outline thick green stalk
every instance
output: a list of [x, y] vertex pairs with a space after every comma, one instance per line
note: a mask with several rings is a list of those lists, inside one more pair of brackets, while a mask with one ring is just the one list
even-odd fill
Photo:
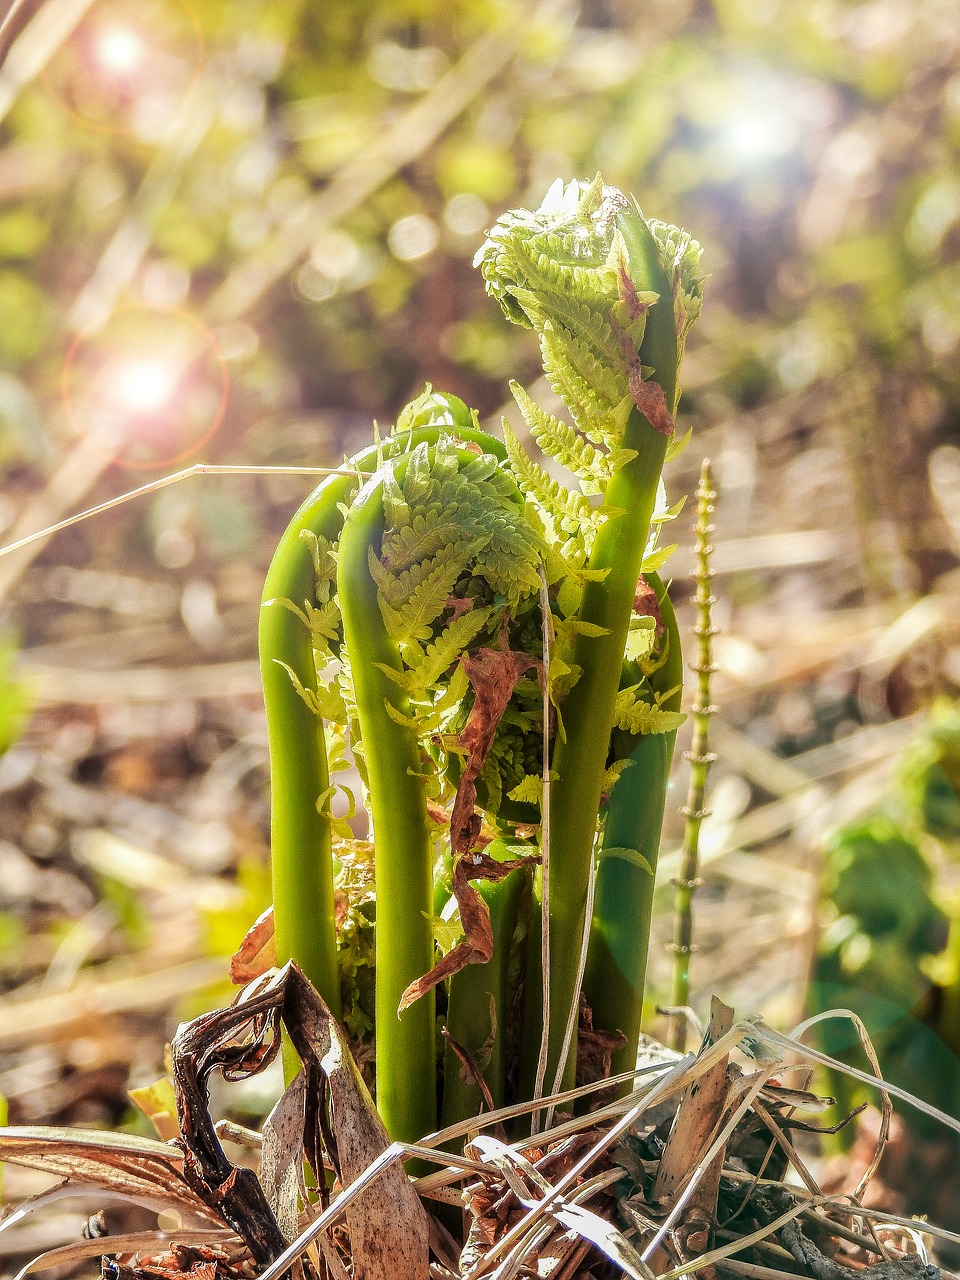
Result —
[[[301, 535], [307, 531], [332, 543], [338, 539], [344, 520], [339, 504], [348, 503], [359, 485], [355, 475], [340, 475], [326, 478], [298, 509], [279, 542], [266, 579], [259, 623], [259, 645], [271, 771], [271, 837], [275, 932], [278, 960], [292, 959], [303, 969], [334, 1013], [341, 1011], [333, 901], [330, 819], [318, 811], [317, 800], [330, 786], [322, 723], [301, 697], [286, 668], [293, 671], [306, 690], [316, 692], [316, 674], [311, 638], [301, 618], [278, 602], [285, 600], [299, 608], [315, 595], [315, 573], [310, 548]], [[344, 468], [361, 473], [373, 472], [380, 457], [411, 450], [419, 443], [434, 443], [444, 431], [451, 431], [502, 459], [506, 454], [502, 443], [475, 428], [467, 407], [454, 397], [432, 392], [417, 399], [405, 413], [406, 429], [354, 457]]]
[[[605, 575], [602, 581], [587, 581], [578, 615], [580, 621], [605, 630], [603, 635], [578, 635], [569, 660], [583, 670], [562, 708], [565, 737], [558, 741], [552, 762], [557, 778], [551, 789], [550, 904], [550, 1011], [546, 1082], [553, 1083], [562, 1051], [569, 1009], [576, 996], [576, 982], [597, 816], [628, 629], [668, 440], [637, 408], [630, 411], [621, 445], [637, 454], [614, 473], [603, 499], [602, 509], [612, 513], [597, 533], [588, 567]], [[671, 283], [662, 264], [657, 244], [646, 222], [632, 208], [616, 222], [626, 242], [631, 277], [637, 289], [655, 291], [659, 300], [648, 309], [639, 360], [653, 370], [647, 381], [659, 382], [668, 411], [673, 412], [677, 397], [678, 340]], [[528, 1049], [522, 1064], [521, 1088], [532, 1088], [536, 1069]], [[526, 988], [536, 1000], [538, 957], [531, 954]], [[573, 1084], [576, 1053], [572, 1045], [563, 1074], [564, 1088]]]
[[[697, 560], [695, 605], [697, 610], [697, 621], [694, 631], [698, 641], [697, 661], [690, 668], [697, 676], [697, 694], [693, 708], [693, 740], [686, 758], [690, 761], [690, 776], [687, 800], [681, 811], [685, 820], [680, 870], [675, 882], [675, 933], [671, 948], [674, 954], [674, 970], [671, 1002], [677, 1009], [689, 1005], [690, 981], [690, 959], [693, 949], [692, 899], [699, 882], [699, 836], [701, 824], [710, 811], [705, 808], [707, 776], [715, 757], [709, 748], [709, 722], [715, 710], [710, 701], [710, 681], [715, 668], [712, 661], [712, 640], [717, 630], [712, 625], [712, 605], [716, 602], [711, 591], [713, 574], [710, 563], [711, 547], [709, 539], [714, 527], [710, 521], [715, 497], [709, 460], [704, 460], [697, 494], [696, 553]], [[681, 1052], [685, 1049], [687, 1021], [683, 1014], [677, 1014], [673, 1027], [673, 1045]]]
[[[453, 1040], [473, 1057], [489, 1090], [495, 1108], [504, 1105], [507, 1061], [507, 1027], [512, 996], [509, 980], [511, 949], [521, 901], [529, 895], [530, 874], [519, 868], [499, 882], [480, 882], [478, 889], [489, 910], [494, 940], [493, 956], [489, 962], [467, 966], [450, 979], [446, 1028]], [[465, 1081], [460, 1060], [448, 1042], [445, 1050], [442, 1128], [480, 1113], [484, 1105], [479, 1087], [471, 1080]], [[514, 849], [497, 840], [486, 849], [487, 855], [502, 860], [516, 856]]]
[[434, 1033], [435, 1001], [432, 991], [398, 1015], [401, 997], [409, 985], [431, 969], [434, 962], [432, 848], [419, 746], [414, 730], [390, 718], [387, 705], [409, 720], [412, 712], [406, 696], [382, 669], [403, 672], [398, 644], [389, 637], [381, 616], [376, 583], [369, 568], [369, 554], [379, 555], [384, 525], [383, 472], [378, 472], [361, 490], [345, 518], [338, 556], [338, 587], [345, 645], [349, 656], [368, 779], [369, 805], [375, 848], [375, 876], [377, 897], [375, 1014], [377, 1063], [376, 1093], [379, 1112], [393, 1140], [416, 1142], [436, 1124], [435, 1049]]
[[299, 608], [315, 594], [315, 573], [310, 551], [300, 536], [303, 530], [335, 540], [342, 520], [336, 502], [347, 499], [356, 483], [351, 477], [330, 477], [301, 505], [280, 541], [266, 578], [259, 622], [259, 646], [269, 747], [271, 788], [271, 849], [276, 950], [279, 963], [294, 959], [338, 1017], [341, 1006], [336, 940], [330, 820], [318, 807], [318, 799], [330, 786], [322, 721], [299, 694], [286, 667], [295, 672], [305, 689], [316, 692], [316, 674], [310, 632], [301, 618], [276, 601], [287, 600]]
[[[355, 498], [345, 519], [338, 554], [338, 589], [345, 647], [348, 651], [367, 774], [369, 811], [373, 828], [377, 904], [375, 1014], [377, 1107], [392, 1138], [413, 1143], [436, 1126], [435, 996], [432, 990], [399, 1014], [400, 1000], [409, 986], [433, 967], [433, 853], [420, 748], [407, 696], [387, 672], [403, 673], [399, 644], [387, 632], [369, 562], [380, 555], [385, 519], [383, 495], [387, 466], [400, 483], [408, 460], [399, 456], [375, 474]], [[475, 460], [472, 454], [464, 453], [464, 463]]]
[[[611, 1068], [613, 1074], [632, 1069], [636, 1061], [641, 1021], [655, 881], [666, 796], [676, 734], [669, 732], [639, 736], [628, 756], [630, 763], [615, 782], [606, 805], [603, 835], [599, 852], [591, 936], [583, 987], [595, 1028], [621, 1031], [627, 1042], [613, 1053]], [[670, 599], [656, 575], [650, 573], [647, 580], [657, 593], [665, 631], [666, 659], [649, 680], [654, 693], [669, 694], [660, 704], [665, 711], [678, 711], [681, 698], [682, 666], [679, 631]]]

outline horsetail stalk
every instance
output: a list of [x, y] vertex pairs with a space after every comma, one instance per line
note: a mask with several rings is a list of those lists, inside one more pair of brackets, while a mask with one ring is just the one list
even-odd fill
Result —
[[[716, 602], [712, 592], [711, 546], [709, 539], [714, 529], [711, 519], [716, 498], [709, 459], [703, 462], [697, 493], [697, 519], [695, 527], [696, 589], [694, 600], [697, 616], [694, 632], [698, 642], [697, 660], [689, 666], [697, 677], [696, 699], [692, 708], [693, 736], [691, 748], [686, 757], [691, 764], [687, 800], [681, 811], [685, 819], [680, 869], [675, 881], [675, 933], [671, 946], [674, 956], [672, 1003], [675, 1009], [682, 1010], [690, 1003], [690, 957], [693, 951], [692, 898], [699, 883], [699, 839], [701, 824], [710, 812], [705, 806], [707, 780], [710, 767], [717, 757], [710, 751], [709, 736], [710, 720], [716, 710], [710, 699], [710, 682], [714, 672], [712, 644], [716, 629], [712, 624], [712, 607]], [[685, 1048], [687, 1022], [683, 1012], [677, 1012], [673, 1025], [673, 1047], [682, 1052]]]

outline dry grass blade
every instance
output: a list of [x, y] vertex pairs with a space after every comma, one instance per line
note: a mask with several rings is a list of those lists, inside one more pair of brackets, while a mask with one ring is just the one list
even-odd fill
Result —
[[758, 1019], [753, 1026], [766, 1042], [797, 1053], [810, 1060], [829, 1067], [906, 1103], [955, 1132], [960, 1134], [960, 1120], [924, 1101], [908, 1091], [878, 1077], [838, 1061], [830, 1056], [800, 1042], [795, 1036], [802, 1033], [814, 1021], [829, 1017], [846, 1017], [855, 1023], [859, 1021], [856, 1014], [849, 1010], [833, 1010], [803, 1024], [792, 1037], [776, 1032]]
[[157, 1210], [178, 1209], [194, 1218], [218, 1221], [217, 1217], [191, 1189], [184, 1178], [182, 1151], [160, 1142], [123, 1133], [89, 1132], [40, 1127], [0, 1128], [0, 1161], [24, 1166], [110, 1192]]
[[[908, 1235], [917, 1225], [818, 1193], [789, 1140], [792, 1109], [821, 1110], [823, 1101], [805, 1090], [768, 1083], [794, 1056], [843, 1069], [882, 1090], [883, 1081], [846, 1067], [749, 1017], [736, 1023], [724, 1008], [699, 1053], [643, 1068], [630, 1095], [513, 1144], [481, 1131], [515, 1114], [555, 1107], [567, 1094], [477, 1117], [457, 1129], [475, 1133], [463, 1157], [436, 1150], [453, 1132], [434, 1133], [421, 1144], [390, 1144], [336, 1024], [298, 970], [289, 966], [271, 979], [252, 984], [232, 1008], [200, 1018], [179, 1034], [175, 1064], [184, 1159], [175, 1148], [140, 1139], [45, 1130], [0, 1132], [0, 1154], [64, 1176], [71, 1174], [105, 1191], [168, 1209], [178, 1193], [184, 1207], [213, 1220], [199, 1233], [211, 1256], [222, 1246], [238, 1248], [260, 1268], [259, 1280], [279, 1280], [303, 1259], [339, 1280], [351, 1274], [374, 1280], [435, 1277], [449, 1280], [510, 1280], [533, 1269], [569, 1280], [596, 1249], [632, 1280], [668, 1280], [710, 1269], [760, 1280], [800, 1273], [821, 1280], [847, 1280], [843, 1243], [879, 1260], [864, 1267], [871, 1280], [939, 1280]], [[281, 1020], [305, 1066], [265, 1131], [261, 1177], [227, 1163], [206, 1107], [205, 1079], [216, 1066], [232, 1079], [258, 1071], [274, 1053]], [[659, 1156], [642, 1155], [668, 1101], [679, 1106], [672, 1133], [691, 1132], [685, 1170], [674, 1152], [667, 1161], [669, 1196], [657, 1198]], [[457, 1264], [456, 1245], [427, 1214], [421, 1198], [461, 1199], [453, 1187], [463, 1183], [475, 1226]], [[323, 1167], [334, 1166], [340, 1186], [295, 1240], [300, 1209], [311, 1212], [299, 1173], [304, 1159], [311, 1163], [323, 1198]], [[21, 1274], [103, 1252], [124, 1253], [134, 1237], [110, 1237], [51, 1252], [32, 1261]], [[142, 1249], [170, 1249], [153, 1255], [158, 1264], [198, 1234], [144, 1234]], [[808, 1188], [764, 1177], [771, 1150], [795, 1165]], [[725, 1224], [709, 1249], [717, 1202], [713, 1178], [722, 1167]], [[435, 1162], [441, 1169], [412, 1183], [402, 1167], [409, 1156]], [[872, 1232], [873, 1221], [901, 1229], [889, 1253]], [[263, 1210], [253, 1225], [239, 1219], [254, 1190]], [[753, 1072], [728, 1064], [735, 1047], [758, 1064]], [[755, 1138], [759, 1125], [761, 1141], [746, 1170], [736, 1165]], [[622, 1207], [625, 1230], [609, 1206], [612, 1193]], [[232, 1244], [224, 1222], [241, 1231], [243, 1244]], [[740, 1236], [729, 1229], [741, 1212], [748, 1205]], [[326, 1233], [345, 1218], [348, 1236]], [[956, 1241], [951, 1233], [932, 1228], [929, 1234]], [[62, 1186], [46, 1194], [50, 1200], [68, 1192]], [[586, 1207], [603, 1191], [608, 1203]], [[571, 1091], [585, 1097], [601, 1085]]]

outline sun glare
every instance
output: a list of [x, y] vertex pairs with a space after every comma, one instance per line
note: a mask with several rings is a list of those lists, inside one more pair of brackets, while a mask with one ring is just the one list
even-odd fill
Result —
[[117, 409], [130, 413], [152, 413], [163, 407], [171, 398], [176, 388], [177, 378], [175, 370], [157, 360], [141, 359], [118, 366], [110, 376], [110, 398]]
[[99, 31], [95, 43], [95, 53], [98, 61], [104, 69], [118, 75], [128, 75], [135, 71], [140, 65], [143, 55], [143, 43], [140, 37], [131, 29], [121, 26], [109, 26]]
[[742, 160], [762, 161], [789, 151], [796, 142], [796, 131], [792, 121], [777, 111], [763, 113], [752, 111], [735, 117], [728, 122], [723, 131], [723, 141], [728, 152]]

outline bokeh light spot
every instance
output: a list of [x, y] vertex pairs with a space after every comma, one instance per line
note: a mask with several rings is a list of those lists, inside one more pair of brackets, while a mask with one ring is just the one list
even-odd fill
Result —
[[192, 456], [210, 440], [224, 418], [229, 394], [229, 378], [226, 362], [211, 331], [185, 310], [140, 306], [120, 307], [98, 331], [77, 337], [66, 354], [61, 382], [64, 407], [75, 429], [104, 449], [118, 465], [136, 469], [160, 469]]
[[98, 33], [93, 45], [96, 59], [103, 68], [117, 75], [129, 75], [141, 65], [144, 54], [143, 42], [133, 30], [123, 26], [113, 25], [104, 28]]

